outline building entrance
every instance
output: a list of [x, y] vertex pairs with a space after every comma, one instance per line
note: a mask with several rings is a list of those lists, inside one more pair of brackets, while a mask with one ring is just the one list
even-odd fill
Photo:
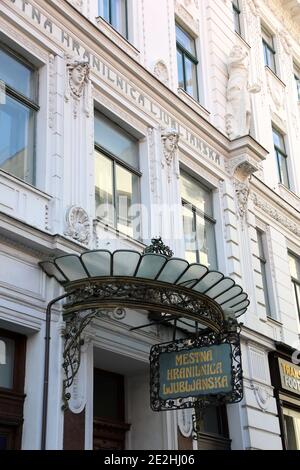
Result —
[[125, 450], [125, 443], [126, 433], [130, 428], [130, 424], [125, 422], [124, 376], [122, 375], [95, 368], [94, 371], [94, 410], [93, 433], [93, 446], [94, 450], [99, 450], [103, 449], [110, 450]]

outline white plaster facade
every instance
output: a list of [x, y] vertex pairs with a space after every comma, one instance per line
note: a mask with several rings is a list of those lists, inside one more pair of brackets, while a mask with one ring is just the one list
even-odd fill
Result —
[[[298, 1], [272, 0], [240, 0], [243, 39], [234, 31], [232, 1], [225, 0], [128, 0], [129, 37], [127, 42], [108, 24], [97, 15], [97, 0], [68, 1], [56, 0], [0, 0], [0, 40], [32, 62], [39, 69], [39, 105], [36, 150], [36, 188], [0, 170], [0, 327], [27, 335], [24, 418], [22, 449], [40, 449], [45, 313], [47, 303], [61, 292], [55, 280], [47, 278], [37, 263], [50, 256], [100, 248], [112, 250], [123, 247], [141, 250], [151, 236], [159, 234], [178, 256], [184, 256], [184, 248], [178, 174], [180, 166], [201, 177], [212, 190], [217, 239], [218, 269], [241, 284], [250, 297], [252, 303], [243, 319], [242, 343], [245, 394], [241, 404], [227, 406], [229, 431], [233, 449], [282, 449], [277, 409], [269, 374], [268, 353], [275, 348], [274, 341], [281, 341], [299, 350], [300, 325], [294, 301], [288, 262], [288, 249], [300, 256], [300, 104], [297, 100], [292, 63], [300, 64], [300, 6]], [[92, 373], [98, 350], [104, 351], [117, 372], [117, 354], [128, 359], [124, 367], [130, 399], [127, 407], [128, 419], [133, 425], [128, 437], [127, 449], [177, 449], [177, 417], [173, 412], [156, 414], [145, 408], [148, 397], [147, 365], [150, 345], [162, 340], [163, 333], [154, 328], [145, 332], [129, 332], [129, 326], [139, 323], [138, 312], [128, 311], [122, 320], [110, 316], [89, 326], [79, 378], [84, 385], [72, 406], [78, 410], [86, 404], [85, 449], [92, 449]], [[142, 242], [122, 236], [95, 220], [94, 183], [94, 108], [103, 109], [139, 139], [140, 162], [143, 181], [141, 199], [149, 213], [142, 215]], [[249, 55], [249, 84], [259, 84], [260, 91], [251, 95], [252, 118], [251, 135], [229, 140], [226, 134], [228, 58], [234, 44], [241, 46]], [[52, 319], [47, 449], [61, 449], [63, 445], [63, 414], [61, 410], [62, 363], [61, 310], [56, 306]], [[199, 57], [199, 103], [178, 87], [176, 55], [175, 19], [195, 38]], [[291, 191], [278, 182], [272, 136], [271, 121], [286, 135]], [[257, 245], [256, 226], [265, 232], [270, 269], [270, 297], [274, 319], [266, 316]], [[90, 70], [84, 94], [77, 99], [68, 91], [67, 62], [79, 59], [89, 61]], [[261, 23], [274, 34], [278, 77], [264, 67], [261, 35]], [[166, 128], [175, 128], [179, 135], [178, 150], [169, 167], [160, 165], [164, 156], [161, 133]], [[83, 235], [77, 236], [66, 218], [72, 206], [79, 208], [73, 217], [83, 217]], [[177, 214], [167, 209], [177, 204]], [[172, 233], [181, 234], [174, 241]]]

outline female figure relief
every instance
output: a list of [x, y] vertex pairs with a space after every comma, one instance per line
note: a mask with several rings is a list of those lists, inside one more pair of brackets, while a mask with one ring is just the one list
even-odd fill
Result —
[[227, 88], [227, 110], [225, 118], [226, 118], [226, 130], [230, 139], [234, 139], [249, 134], [250, 130], [252, 112], [251, 111], [251, 106], [250, 93], [256, 93], [260, 91], [259, 85], [249, 86], [249, 65], [248, 52], [244, 50], [241, 46], [235, 45], [232, 50], [229, 57], [228, 66], [229, 78]]

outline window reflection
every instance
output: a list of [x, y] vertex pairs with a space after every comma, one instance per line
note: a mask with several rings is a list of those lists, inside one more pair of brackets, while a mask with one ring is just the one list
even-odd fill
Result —
[[14, 340], [8, 338], [0, 337], [0, 387], [12, 389], [13, 387], [14, 358], [15, 346]]

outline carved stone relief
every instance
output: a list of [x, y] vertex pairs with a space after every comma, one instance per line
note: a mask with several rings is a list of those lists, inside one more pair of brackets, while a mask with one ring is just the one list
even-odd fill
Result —
[[89, 218], [87, 212], [82, 208], [77, 206], [73, 206], [68, 209], [66, 216], [66, 221], [67, 227], [64, 233], [67, 236], [83, 244], [88, 245], [90, 240], [90, 223]]
[[250, 94], [253, 93], [258, 93], [261, 89], [259, 85], [257, 84], [250, 86], [249, 79], [249, 61], [248, 52], [239, 45], [234, 45], [228, 60], [228, 71], [229, 77], [227, 87], [227, 106], [225, 120], [226, 118], [226, 130], [230, 139], [234, 139], [243, 136], [248, 135], [250, 131], [252, 112]]
[[171, 179], [171, 167], [175, 162], [177, 178], [179, 176], [177, 167], [177, 163], [176, 159], [178, 150], [179, 134], [176, 130], [172, 129], [164, 129], [161, 134], [161, 138], [163, 150], [163, 154], [162, 167], [163, 168], [167, 166], [168, 175], [168, 179], [169, 183]]
[[276, 79], [271, 76], [271, 74], [267, 74], [267, 87], [269, 98], [269, 103], [270, 109], [272, 116], [272, 120], [279, 124], [280, 127], [284, 129], [286, 128], [286, 119], [284, 105], [284, 95], [285, 91], [283, 85], [277, 83]]
[[191, 436], [193, 431], [193, 421], [192, 416], [193, 412], [192, 409], [181, 409], [183, 410], [178, 410], [177, 414], [178, 424], [179, 429], [182, 435], [187, 438]]
[[162, 60], [158, 60], [160, 61], [157, 61], [154, 67], [154, 74], [163, 84], [168, 85], [169, 85], [169, 74], [168, 69], [164, 61]]
[[77, 117], [78, 109], [78, 104], [83, 96], [84, 102], [84, 110], [87, 116], [89, 116], [90, 100], [90, 66], [87, 61], [84, 61], [80, 59], [77, 60], [68, 55], [66, 57], [67, 61], [66, 65], [67, 71], [67, 83], [65, 93], [65, 101], [68, 102], [72, 97], [74, 106], [73, 109], [73, 113], [75, 118]]

